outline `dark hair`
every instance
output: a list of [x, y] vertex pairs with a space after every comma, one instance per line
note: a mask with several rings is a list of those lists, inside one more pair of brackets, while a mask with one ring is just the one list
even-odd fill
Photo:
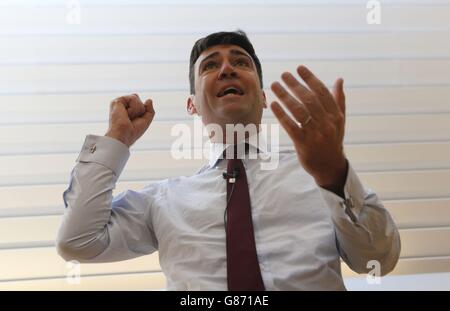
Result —
[[195, 82], [194, 65], [197, 60], [202, 52], [213, 46], [225, 44], [230, 44], [238, 46], [244, 49], [252, 58], [256, 66], [258, 76], [259, 76], [261, 89], [263, 88], [262, 71], [261, 64], [250, 41], [247, 36], [245, 32], [241, 30], [239, 30], [232, 32], [219, 32], [213, 33], [205, 37], [198, 39], [195, 43], [191, 51], [190, 58], [189, 74], [190, 90], [190, 94], [195, 94]]

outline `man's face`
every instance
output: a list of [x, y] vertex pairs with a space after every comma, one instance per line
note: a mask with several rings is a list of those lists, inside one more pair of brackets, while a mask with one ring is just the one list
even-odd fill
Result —
[[199, 57], [196, 62], [194, 67], [195, 81], [195, 95], [191, 95], [188, 100], [187, 105], [188, 112], [192, 115], [196, 113], [201, 116], [204, 124], [216, 123], [220, 125], [241, 123], [245, 125], [250, 123], [259, 124], [262, 116], [262, 109], [266, 107], [265, 94], [261, 88], [259, 79], [254, 61], [246, 51], [240, 47], [235, 45], [218, 45], [205, 50]]

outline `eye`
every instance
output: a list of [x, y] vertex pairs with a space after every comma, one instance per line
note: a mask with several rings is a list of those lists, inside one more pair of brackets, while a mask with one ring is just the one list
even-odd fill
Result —
[[249, 67], [250, 66], [249, 61], [246, 59], [239, 59], [234, 63], [238, 66], [240, 66]]
[[203, 70], [209, 70], [217, 67], [217, 63], [213, 61], [211, 61], [207, 63], [203, 66]]

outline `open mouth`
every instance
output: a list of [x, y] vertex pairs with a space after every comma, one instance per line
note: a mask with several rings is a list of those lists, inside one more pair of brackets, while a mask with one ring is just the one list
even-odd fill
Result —
[[226, 88], [217, 94], [217, 97], [223, 97], [229, 95], [236, 95], [241, 96], [245, 93], [242, 90], [236, 87], [228, 87]]

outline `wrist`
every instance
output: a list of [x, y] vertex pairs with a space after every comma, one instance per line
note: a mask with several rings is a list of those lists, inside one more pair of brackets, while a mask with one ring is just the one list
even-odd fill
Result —
[[340, 160], [336, 166], [328, 170], [323, 176], [319, 176], [315, 178], [317, 185], [338, 195], [343, 198], [345, 197], [344, 192], [344, 187], [346, 182], [348, 170], [348, 162], [345, 157]]
[[117, 140], [124, 144], [125, 144], [129, 149], [130, 145], [126, 138], [123, 137], [112, 131], [108, 131], [104, 136], [106, 136]]

